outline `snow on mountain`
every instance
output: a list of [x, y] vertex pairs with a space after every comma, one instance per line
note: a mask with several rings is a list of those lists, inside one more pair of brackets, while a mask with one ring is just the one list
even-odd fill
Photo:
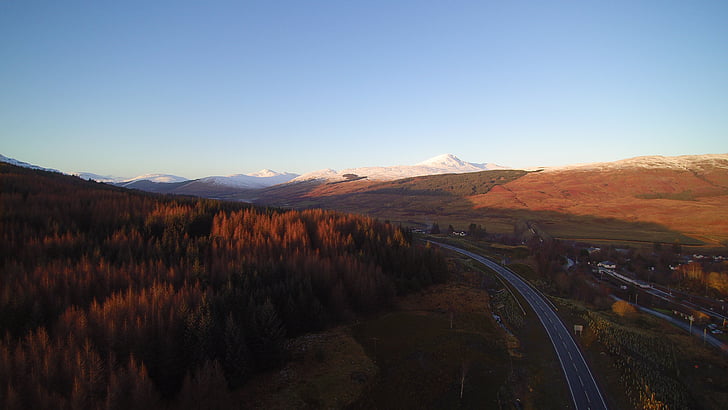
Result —
[[298, 174], [288, 173], [279, 173], [268, 169], [264, 169], [258, 172], [247, 174], [237, 174], [225, 176], [214, 176], [202, 178], [198, 181], [203, 182], [240, 188], [260, 188], [267, 187], [288, 182], [299, 176]]
[[416, 164], [417, 166], [428, 167], [452, 169], [462, 170], [477, 171], [485, 170], [485, 168], [479, 164], [472, 164], [463, 161], [451, 154], [444, 154], [437, 156]]
[[293, 182], [312, 180], [319, 180], [336, 181], [350, 179], [344, 175], [355, 175], [358, 177], [365, 177], [370, 180], [379, 180], [383, 181], [400, 179], [418, 176], [454, 173], [464, 173], [498, 169], [507, 169], [507, 167], [489, 163], [471, 163], [463, 161], [451, 154], [444, 154], [429, 159], [414, 165], [406, 165], [383, 167], [365, 167], [345, 169], [341, 171], [337, 171], [332, 169], [326, 169], [305, 174], [294, 179]]
[[135, 182], [144, 180], [157, 183], [176, 183], [189, 181], [189, 179], [182, 177], [174, 175], [166, 174], [145, 174], [131, 179], [127, 179], [121, 182], [122, 186], [128, 185]]
[[681, 169], [698, 170], [710, 167], [728, 168], [728, 154], [707, 154], [703, 155], [689, 155], [669, 157], [663, 156], [644, 156], [609, 162], [604, 162], [577, 164], [558, 167], [552, 167], [544, 168], [544, 172], [554, 172], [576, 170], [588, 171], [597, 170], [608, 170], [636, 168], [647, 169]]
[[344, 179], [343, 175], [344, 174], [330, 168], [329, 168], [311, 172], [298, 176], [289, 182], [298, 182], [314, 180], [342, 180]]
[[46, 168], [31, 164], [11, 158], [5, 156], [0, 154], [0, 162], [4, 162], [13, 165], [21, 167], [39, 170], [53, 172], [60, 173], [60, 171], [53, 169]]
[[82, 172], [80, 173], [76, 173], [72, 174], [82, 179], [87, 180], [91, 180], [99, 182], [108, 183], [118, 183], [122, 182], [126, 180], [126, 178], [117, 177], [109, 175], [101, 175], [93, 173], [87, 172]]

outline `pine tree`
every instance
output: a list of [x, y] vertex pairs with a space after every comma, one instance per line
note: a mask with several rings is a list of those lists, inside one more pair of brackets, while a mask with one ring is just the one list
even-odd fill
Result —
[[259, 368], [265, 369], [280, 365], [283, 358], [283, 343], [285, 336], [285, 329], [279, 319], [275, 308], [269, 299], [266, 299], [265, 303], [256, 308], [255, 317], [255, 339], [254, 348], [256, 352], [257, 363]]
[[225, 353], [223, 367], [228, 383], [232, 389], [242, 385], [250, 373], [250, 353], [244, 336], [241, 329], [233, 318], [232, 314], [229, 314], [226, 320], [224, 337], [225, 341]]

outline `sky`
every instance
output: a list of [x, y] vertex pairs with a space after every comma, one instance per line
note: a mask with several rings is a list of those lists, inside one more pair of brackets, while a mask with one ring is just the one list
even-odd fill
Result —
[[321, 169], [414, 164], [446, 152], [475, 163], [492, 162], [513, 167], [551, 166], [617, 160], [636, 156], [728, 153], [728, 1], [712, 1], [456, 1], [274, 1], [72, 1], [0, 0], [0, 154], [49, 168], [127, 177], [150, 173], [168, 173], [191, 178], [253, 172], [264, 168], [300, 173]]

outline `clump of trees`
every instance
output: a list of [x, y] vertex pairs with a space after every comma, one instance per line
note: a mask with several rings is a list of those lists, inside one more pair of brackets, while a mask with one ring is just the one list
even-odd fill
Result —
[[286, 211], [201, 199], [169, 197], [133, 192], [68, 176], [0, 164], [0, 335], [0, 408], [155, 408], [162, 404], [183, 404], [206, 397], [223, 402], [228, 389], [239, 386], [256, 373], [279, 366], [286, 359], [283, 344], [286, 338], [348, 320], [357, 315], [375, 312], [391, 304], [393, 297], [446, 279], [446, 264], [435, 250], [413, 245], [409, 234], [398, 227], [365, 217], [318, 210]]
[[683, 287], [700, 292], [704, 288], [706, 292], [710, 289], [712, 293], [722, 296], [728, 295], [728, 266], [728, 262], [707, 264], [708, 271], [704, 268], [704, 264], [696, 261], [680, 265], [675, 270], [675, 275], [677, 280]]
[[622, 317], [632, 317], [637, 314], [637, 310], [633, 305], [626, 301], [622, 300], [618, 300], [612, 304], [612, 311], [616, 314]]

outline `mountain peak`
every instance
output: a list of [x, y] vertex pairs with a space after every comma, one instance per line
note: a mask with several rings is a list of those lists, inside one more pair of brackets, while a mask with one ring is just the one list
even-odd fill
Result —
[[284, 175], [280, 173], [269, 169], [263, 169], [261, 170], [253, 173], [247, 174], [248, 176], [257, 177], [273, 177], [282, 175]]
[[466, 162], [461, 160], [453, 154], [443, 154], [414, 165], [391, 166], [385, 167], [366, 167], [346, 169], [338, 172], [330, 169], [318, 171], [302, 175], [293, 181], [318, 180], [341, 181], [346, 179], [344, 174], [354, 174], [360, 177], [370, 180], [392, 180], [419, 176], [452, 173], [463, 173], [506, 168], [504, 167], [487, 163], [479, 164]]
[[442, 154], [437, 156], [436, 156], [419, 163], [416, 165], [427, 166], [434, 166], [461, 167], [467, 164], [454, 155], [452, 154]]

